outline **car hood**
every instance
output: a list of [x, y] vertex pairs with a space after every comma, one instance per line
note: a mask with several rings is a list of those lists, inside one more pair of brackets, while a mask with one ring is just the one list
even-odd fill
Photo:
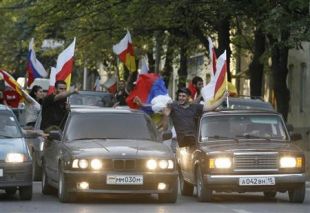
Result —
[[92, 139], [88, 140], [81, 140], [73, 141], [66, 144], [67, 148], [71, 151], [74, 156], [84, 157], [93, 156], [103, 157], [124, 158], [130, 158], [159, 157], [173, 157], [173, 154], [167, 146], [163, 144], [146, 140], [133, 140], [111, 139]]
[[26, 154], [27, 152], [26, 146], [24, 138], [1, 138], [0, 141], [0, 160], [5, 160], [7, 154], [10, 153], [21, 153]]
[[290, 142], [278, 141], [263, 141], [259, 140], [259, 141], [252, 140], [250, 141], [244, 141], [234, 142], [236, 141], [215, 142], [204, 144], [201, 147], [204, 151], [211, 154], [211, 153], [224, 152], [230, 153], [239, 152], [301, 152], [301, 149], [295, 145]]

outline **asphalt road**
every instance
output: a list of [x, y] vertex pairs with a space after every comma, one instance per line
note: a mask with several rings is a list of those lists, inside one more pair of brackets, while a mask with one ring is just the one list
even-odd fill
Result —
[[287, 213], [306, 213], [310, 212], [310, 184], [307, 185], [306, 201], [302, 204], [293, 204], [289, 203], [287, 193], [279, 193], [275, 199], [266, 200], [261, 193], [231, 194], [216, 194], [213, 203], [201, 203], [197, 202], [195, 197], [186, 197], [179, 195], [178, 200], [176, 204], [162, 204], [157, 202], [156, 196], [144, 197], [127, 196], [122, 198], [116, 197], [87, 197], [87, 199], [80, 199], [78, 203], [64, 204], [60, 203], [56, 195], [46, 196], [41, 194], [41, 187], [40, 182], [34, 182], [34, 192], [32, 201], [20, 201], [17, 196], [7, 197], [2, 191], [0, 195], [0, 213], [15, 212], [62, 212], [87, 213], [96, 212], [94, 213], [109, 212], [138, 213], [144, 213], [148, 212], [155, 213], [168, 213], [172, 212], [183, 213], [187, 213], [202, 212], [206, 213], [219, 212], [248, 213], [252, 212], [267, 213], [276, 212]]

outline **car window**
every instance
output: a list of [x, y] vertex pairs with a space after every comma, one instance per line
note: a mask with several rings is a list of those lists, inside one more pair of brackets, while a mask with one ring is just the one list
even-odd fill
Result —
[[276, 115], [254, 115], [248, 114], [246, 115], [230, 115], [212, 116], [208, 116], [202, 119], [201, 124], [200, 136], [202, 141], [210, 141], [220, 139], [228, 139], [235, 138], [240, 139], [245, 138], [250, 139], [265, 138], [269, 139], [286, 140], [288, 139], [283, 122], [280, 116]]
[[69, 97], [69, 104], [72, 105], [83, 105], [94, 106], [105, 107], [109, 107], [113, 106], [113, 102], [112, 95], [108, 93], [95, 93], [89, 94], [77, 93], [79, 94], [74, 94]]
[[0, 113], [0, 138], [18, 138], [22, 137], [21, 131], [19, 127], [15, 117], [12, 114], [8, 113]]
[[75, 114], [71, 113], [66, 130], [65, 135], [65, 139], [69, 141], [80, 139], [89, 139], [87, 138], [96, 139], [115, 139], [150, 140], [157, 141], [157, 134], [153, 124], [152, 126], [142, 113], [136, 114], [132, 113], [85, 113]]

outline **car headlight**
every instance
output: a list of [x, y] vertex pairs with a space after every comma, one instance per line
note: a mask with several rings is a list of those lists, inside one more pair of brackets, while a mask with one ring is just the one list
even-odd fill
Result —
[[151, 170], [155, 170], [157, 167], [157, 161], [152, 159], [150, 161], [149, 159], [146, 163], [146, 167]]
[[19, 163], [24, 162], [25, 156], [23, 154], [17, 153], [8, 153], [6, 157], [5, 162], [10, 163]]
[[280, 168], [301, 168], [303, 163], [303, 161], [302, 157], [285, 156], [280, 158]]
[[209, 168], [214, 169], [214, 168], [221, 169], [227, 169], [231, 168], [232, 164], [232, 162], [230, 158], [226, 157], [219, 157], [217, 158], [213, 158], [209, 159]]
[[98, 159], [92, 159], [90, 164], [92, 169], [96, 170], [100, 170], [103, 166], [102, 161]]
[[84, 169], [88, 168], [88, 161], [85, 159], [80, 159], [78, 162], [78, 164], [79, 168]]

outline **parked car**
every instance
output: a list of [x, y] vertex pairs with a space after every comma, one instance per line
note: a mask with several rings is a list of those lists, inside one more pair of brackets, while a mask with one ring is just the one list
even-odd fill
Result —
[[65, 122], [60, 126], [60, 130], [51, 131], [48, 139], [44, 145], [43, 154], [42, 190], [43, 194], [49, 194], [53, 187], [58, 189], [58, 197], [61, 202], [71, 202], [78, 194], [158, 194], [160, 202], [176, 202], [178, 189], [178, 174], [175, 165], [175, 160], [174, 155], [169, 148], [161, 143], [155, 127], [151, 120], [145, 113], [138, 111], [125, 110], [109, 108], [80, 108], [76, 107], [71, 109]]
[[24, 137], [24, 135], [15, 116], [13, 112], [9, 107], [0, 104], [0, 189], [3, 189], [9, 195], [14, 195], [19, 189], [19, 195], [22, 200], [31, 200], [32, 196], [32, 172], [31, 168], [32, 162]]
[[113, 96], [111, 93], [98, 91], [79, 91], [79, 93], [75, 94], [72, 95], [68, 97], [68, 103], [70, 106], [75, 105], [87, 105], [94, 106], [107, 107], [111, 107], [114, 105], [115, 101]]
[[266, 197], [275, 197], [277, 192], [288, 192], [290, 202], [301, 203], [304, 201], [305, 193], [305, 159], [303, 151], [292, 143], [284, 122], [281, 115], [275, 112], [269, 111], [243, 110], [225, 110], [227, 111], [210, 112], [203, 115], [200, 121], [198, 137], [188, 136], [183, 140], [184, 146], [177, 149], [177, 160], [179, 169], [180, 185], [182, 195], [192, 195], [194, 186], [197, 186], [197, 197], [199, 201], [211, 201], [213, 192], [263, 192]]

